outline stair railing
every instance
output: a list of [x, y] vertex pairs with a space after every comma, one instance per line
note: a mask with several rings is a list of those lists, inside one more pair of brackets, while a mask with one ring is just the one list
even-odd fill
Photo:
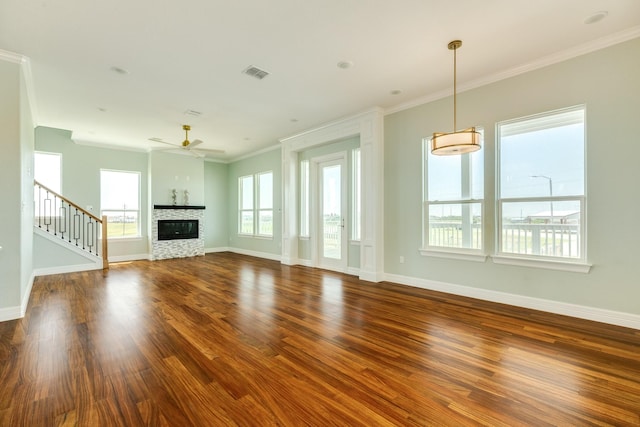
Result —
[[[58, 193], [34, 180], [34, 225], [54, 236], [103, 259], [103, 269], [109, 269], [107, 238], [107, 215], [99, 218]], [[99, 248], [99, 239], [101, 239], [101, 247]]]

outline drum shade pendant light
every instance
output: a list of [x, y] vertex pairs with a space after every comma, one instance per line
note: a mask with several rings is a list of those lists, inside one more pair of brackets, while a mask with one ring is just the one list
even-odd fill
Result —
[[448, 48], [454, 51], [454, 132], [448, 133], [434, 133], [431, 143], [431, 152], [435, 155], [455, 155], [468, 153], [476, 151], [480, 149], [481, 134], [475, 130], [475, 126], [461, 131], [457, 131], [456, 120], [457, 105], [456, 84], [456, 50], [461, 47], [463, 41], [455, 40], [448, 43]]

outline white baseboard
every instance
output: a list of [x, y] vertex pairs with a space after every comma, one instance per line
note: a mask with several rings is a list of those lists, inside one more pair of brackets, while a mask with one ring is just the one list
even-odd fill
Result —
[[76, 272], [97, 270], [101, 270], [103, 267], [101, 262], [98, 264], [87, 264], [69, 265], [52, 267], [40, 268], [34, 270], [34, 276], [43, 276], [55, 274], [71, 273]]
[[36, 276], [34, 271], [32, 271], [26, 291], [21, 302], [20, 317], [24, 317], [28, 304], [30, 296], [34, 282]]
[[19, 319], [25, 316], [27, 307], [32, 289], [35, 278], [35, 274], [32, 273], [29, 280], [25, 293], [23, 296], [20, 306], [5, 307], [0, 309], [0, 322], [1, 322]]
[[281, 261], [281, 255], [277, 254], [268, 253], [249, 250], [233, 247], [229, 247], [228, 251], [239, 254], [244, 255], [267, 259], [277, 261]]
[[217, 247], [215, 248], [205, 248], [205, 253], [210, 253], [225, 252], [229, 252], [233, 250], [229, 247]]
[[22, 318], [24, 316], [21, 312], [21, 307], [19, 306], [15, 306], [11, 307], [8, 307], [0, 309], [0, 322], [14, 320]]
[[478, 299], [536, 310], [604, 323], [636, 329], [640, 330], [640, 316], [634, 314], [614, 311], [562, 302], [531, 297], [472, 287], [393, 274], [385, 274], [385, 281], [431, 290]]

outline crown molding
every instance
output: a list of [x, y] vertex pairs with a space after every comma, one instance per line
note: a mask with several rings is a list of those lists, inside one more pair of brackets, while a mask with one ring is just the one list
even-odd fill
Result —
[[0, 60], [1, 60], [18, 64], [22, 64], [27, 58], [25, 56], [12, 52], [0, 49]]
[[[485, 76], [467, 83], [458, 86], [458, 93], [463, 92], [490, 84], [558, 63], [602, 49], [624, 42], [640, 37], [640, 26], [635, 26], [623, 31], [606, 36], [581, 45], [540, 58], [534, 61], [499, 72], [491, 75]], [[449, 89], [441, 91], [435, 92], [413, 100], [385, 109], [384, 114], [388, 115], [422, 105], [450, 96], [452, 93], [452, 89]]]
[[23, 75], [26, 93], [32, 120], [34, 127], [38, 127], [37, 106], [36, 99], [30, 60], [29, 58], [23, 55], [0, 49], [0, 60], [3, 61], [18, 64]]
[[94, 141], [87, 140], [76, 138], [75, 139], [72, 135], [71, 139], [75, 144], [83, 146], [87, 146], [97, 148], [102, 148], [133, 152], [142, 152], [147, 153], [151, 151], [147, 149], [120, 145]]

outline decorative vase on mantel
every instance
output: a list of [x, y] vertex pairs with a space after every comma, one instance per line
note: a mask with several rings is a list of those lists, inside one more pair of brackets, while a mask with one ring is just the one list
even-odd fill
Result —
[[177, 203], [177, 191], [175, 188], [171, 190], [171, 196], [172, 204], [174, 207]]
[[184, 206], [188, 206], [189, 204], [189, 194], [188, 190], [185, 189], [183, 194], [184, 196]]

